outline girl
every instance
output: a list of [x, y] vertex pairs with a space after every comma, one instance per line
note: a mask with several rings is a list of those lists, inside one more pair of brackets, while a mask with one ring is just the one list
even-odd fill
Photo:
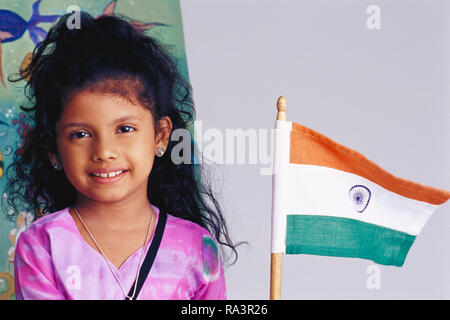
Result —
[[[17, 81], [29, 78], [30, 97], [34, 104], [33, 108], [21, 110], [33, 112], [34, 128], [27, 133], [17, 159], [8, 169], [14, 170], [15, 176], [10, 178], [8, 203], [18, 212], [16, 202], [26, 202], [39, 219], [20, 235], [16, 246], [15, 265], [16, 298], [22, 299], [226, 299], [225, 284], [221, 258], [215, 241], [231, 249], [237, 259], [235, 247], [230, 240], [223, 216], [209, 184], [203, 185], [200, 169], [191, 164], [174, 164], [170, 157], [175, 143], [169, 138], [174, 129], [187, 128], [193, 116], [190, 87], [177, 72], [176, 65], [155, 40], [143, 34], [123, 18], [104, 16], [94, 19], [89, 14], [81, 12], [81, 29], [68, 29], [66, 23], [70, 13], [64, 16], [51, 28], [46, 39], [35, 48], [33, 61]], [[153, 265], [145, 258], [152, 255]], [[137, 279], [144, 274], [143, 281]]]

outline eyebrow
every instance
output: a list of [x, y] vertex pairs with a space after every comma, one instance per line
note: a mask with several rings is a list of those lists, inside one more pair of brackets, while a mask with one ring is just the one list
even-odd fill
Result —
[[[123, 116], [111, 122], [112, 125], [128, 120], [136, 120], [140, 121], [142, 120], [138, 117], [134, 115], [125, 115], [127, 116]], [[62, 131], [63, 130], [69, 127], [77, 127], [82, 126], [91, 127], [91, 125], [87, 123], [75, 122], [71, 122], [66, 124], [62, 127]]]

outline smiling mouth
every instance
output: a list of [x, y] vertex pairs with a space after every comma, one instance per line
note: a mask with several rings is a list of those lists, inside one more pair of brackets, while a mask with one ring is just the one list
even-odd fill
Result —
[[119, 171], [115, 171], [107, 173], [90, 173], [89, 175], [94, 177], [107, 178], [113, 178], [122, 174], [128, 171], [126, 170], [117, 170]]
[[128, 171], [129, 170], [121, 170], [123, 171], [118, 171], [107, 173], [97, 173], [99, 174], [90, 173], [89, 176], [95, 181], [101, 183], [110, 183], [115, 182], [122, 179]]

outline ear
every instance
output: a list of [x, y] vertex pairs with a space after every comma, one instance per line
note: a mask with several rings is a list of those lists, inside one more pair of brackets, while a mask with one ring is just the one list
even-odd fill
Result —
[[158, 121], [156, 133], [155, 144], [155, 153], [158, 148], [162, 146], [163, 146], [166, 150], [168, 145], [171, 131], [173, 126], [170, 117], [166, 116], [164, 116]]
[[53, 168], [56, 163], [60, 163], [60, 162], [57, 155], [53, 153], [49, 152], [47, 154], [50, 162]]

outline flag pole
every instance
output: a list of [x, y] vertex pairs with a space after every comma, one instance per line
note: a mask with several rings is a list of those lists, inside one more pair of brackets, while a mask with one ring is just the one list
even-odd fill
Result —
[[271, 266], [270, 289], [270, 300], [280, 300], [281, 298], [281, 289], [282, 267], [282, 257], [283, 253], [271, 253]]
[[286, 114], [287, 102], [285, 97], [284, 96], [280, 96], [277, 101], [277, 109], [278, 111], [277, 116], [277, 120], [286, 121]]
[[[271, 253], [271, 263], [270, 286], [270, 300], [281, 300], [281, 291], [282, 269], [282, 260], [283, 252], [279, 253]], [[285, 97], [280, 96], [277, 101], [277, 109], [278, 111], [276, 120], [286, 121], [286, 111], [287, 103]]]

